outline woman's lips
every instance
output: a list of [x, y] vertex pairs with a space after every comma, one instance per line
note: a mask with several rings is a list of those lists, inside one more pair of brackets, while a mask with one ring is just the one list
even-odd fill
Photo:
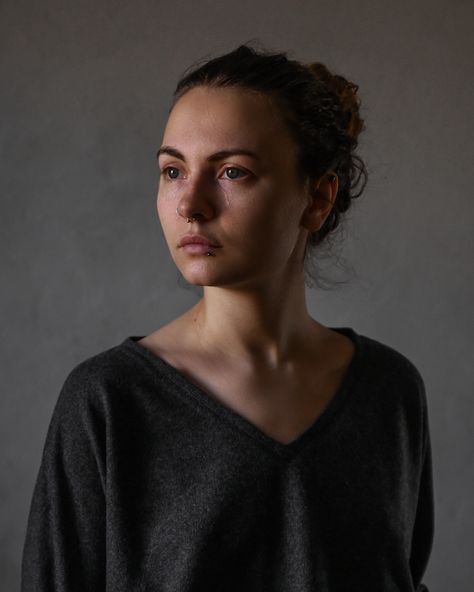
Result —
[[200, 243], [189, 243], [182, 246], [182, 249], [189, 253], [205, 254], [205, 253], [213, 251], [221, 247], [212, 246]]
[[215, 257], [214, 250], [221, 247], [215, 239], [207, 236], [194, 233], [189, 233], [182, 237], [178, 245], [187, 252], [195, 254], [211, 254]]
[[188, 233], [182, 237], [180, 241], [178, 246], [182, 247], [190, 243], [196, 244], [195, 243], [203, 244], [210, 247], [220, 247], [219, 243], [215, 240], [207, 236], [194, 233]]

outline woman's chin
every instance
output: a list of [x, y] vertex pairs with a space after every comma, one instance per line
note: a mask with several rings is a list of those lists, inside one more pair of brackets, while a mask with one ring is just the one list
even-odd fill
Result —
[[199, 269], [195, 268], [191, 269], [187, 265], [185, 269], [179, 269], [184, 279], [190, 284], [200, 286], [217, 285], [221, 283], [222, 279], [221, 274], [215, 271], [213, 272], [207, 269]]
[[183, 266], [180, 271], [184, 279], [190, 284], [200, 286], [229, 286], [227, 287], [238, 284], [239, 282], [249, 278], [242, 278], [240, 274], [231, 271], [228, 266], [224, 269], [205, 269], [204, 265], [200, 268], [197, 266]]

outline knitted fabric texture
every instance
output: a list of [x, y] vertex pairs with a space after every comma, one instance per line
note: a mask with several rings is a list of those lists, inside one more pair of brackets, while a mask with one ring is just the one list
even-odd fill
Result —
[[88, 591], [133, 592], [196, 592], [201, 590], [235, 592], [420, 592], [428, 589], [421, 583], [431, 552], [434, 530], [433, 485], [427, 403], [423, 379], [414, 364], [396, 349], [347, 328], [332, 328], [354, 340], [355, 353], [343, 381], [334, 397], [310, 427], [289, 444], [280, 443], [191, 382], [184, 374], [137, 343], [141, 336], [129, 336], [117, 345], [84, 360], [70, 371], [61, 389], [49, 425], [32, 499], [22, 560], [22, 592], [84, 592]]

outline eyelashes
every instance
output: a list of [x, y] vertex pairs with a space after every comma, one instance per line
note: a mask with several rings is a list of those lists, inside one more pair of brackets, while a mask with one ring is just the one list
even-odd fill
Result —
[[[226, 167], [224, 170], [224, 172], [231, 170], [236, 171], [239, 173], [243, 173], [244, 178], [246, 175], [247, 177], [247, 173], [241, 169], [237, 167]], [[227, 177], [227, 179], [232, 180], [236, 179], [236, 177]], [[241, 176], [240, 178], [242, 178]]]
[[175, 177], [168, 177], [167, 173], [169, 170], [173, 170], [178, 171], [178, 169], [174, 167], [168, 166], [166, 167], [165, 167], [160, 171], [160, 175], [169, 179], [170, 180], [177, 178]]
[[[225, 167], [224, 172], [225, 173], [228, 171], [235, 171], [242, 175], [238, 177], [232, 176], [227, 176], [225, 180], [238, 180], [247, 177], [249, 174], [244, 170], [238, 167], [232, 166], [228, 166], [230, 167]], [[179, 174], [179, 168], [171, 166], [166, 166], [160, 171], [160, 175], [169, 181], [175, 180], [179, 178], [178, 176], [169, 176], [168, 173], [170, 171], [177, 171]]]

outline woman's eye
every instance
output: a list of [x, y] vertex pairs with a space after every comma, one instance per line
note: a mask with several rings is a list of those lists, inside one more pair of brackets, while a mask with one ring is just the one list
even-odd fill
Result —
[[246, 173], [240, 169], [236, 167], [227, 167], [224, 172], [227, 173], [227, 178], [234, 180], [235, 179], [239, 178], [238, 175], [240, 173], [244, 175], [245, 177]]
[[[165, 166], [161, 172], [161, 174], [166, 176], [171, 179], [176, 179], [178, 174], [179, 174], [179, 170], [177, 168], [170, 166], [166, 167]], [[176, 176], [173, 174], [176, 173]]]
[[[223, 170], [229, 180], [235, 180], [241, 178], [241, 175], [245, 177], [247, 173], [241, 169], [237, 167], [227, 167]], [[171, 166], [167, 166], [162, 169], [161, 174], [170, 180], [174, 180], [178, 178], [180, 172], [178, 168]]]

